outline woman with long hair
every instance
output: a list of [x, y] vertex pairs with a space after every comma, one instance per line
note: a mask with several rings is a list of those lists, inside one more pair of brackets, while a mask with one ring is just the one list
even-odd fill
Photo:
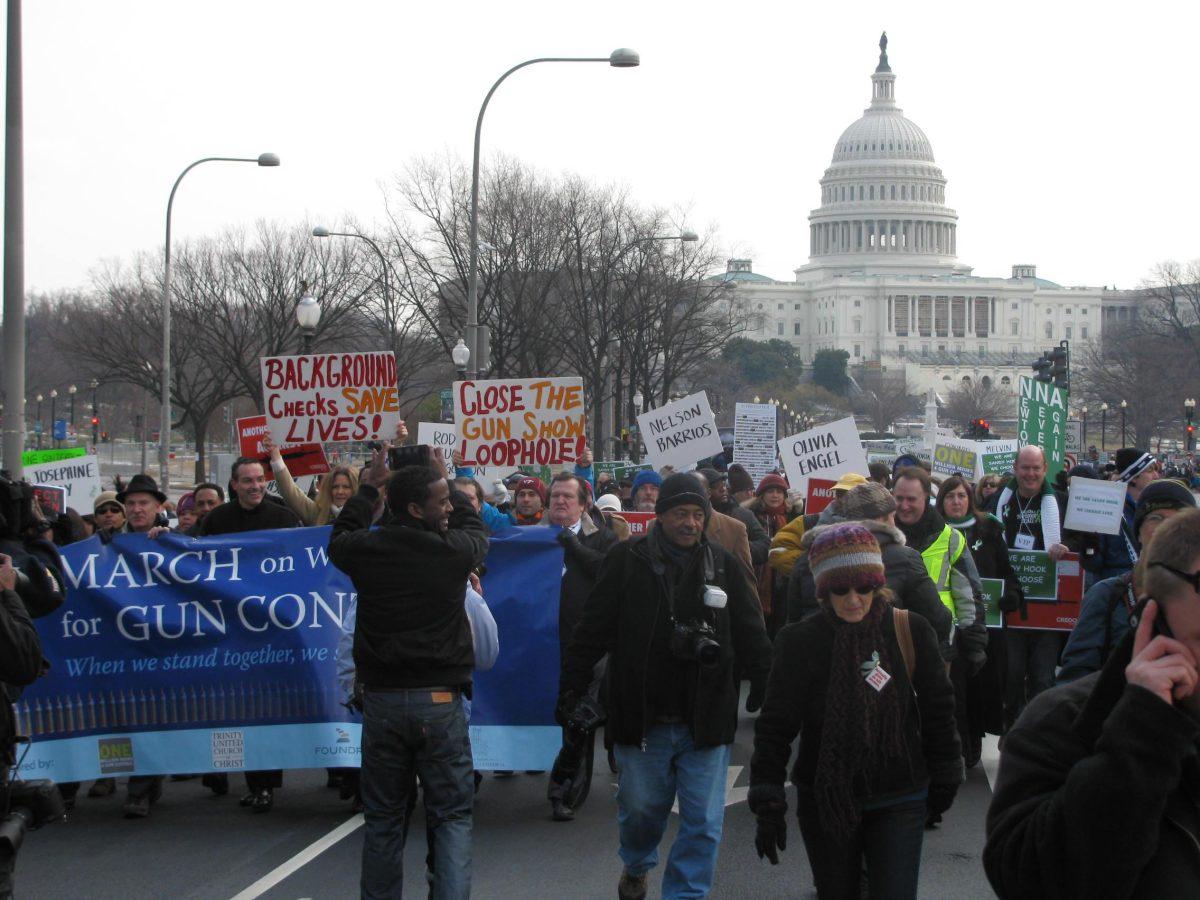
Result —
[[263, 441], [263, 445], [269, 452], [271, 465], [281, 497], [306, 526], [331, 524], [349, 498], [357, 492], [359, 481], [358, 474], [350, 466], [336, 466], [323, 476], [315, 500], [309, 498], [296, 484], [286, 466], [279, 449], [267, 436]]
[[[1022, 588], [1010, 564], [1002, 523], [994, 516], [978, 509], [975, 502], [976, 493], [964, 478], [955, 474], [945, 480], [936, 502], [936, 508], [947, 524], [963, 533], [981, 578], [1002, 581], [1003, 587], [998, 603], [988, 600], [994, 616], [1002, 617], [1004, 613], [1019, 611], [1023, 602]], [[951, 679], [956, 691], [958, 721], [967, 767], [973, 767], [981, 757], [984, 732], [1002, 734], [1004, 730], [1004, 636], [1002, 628], [992, 626], [988, 631], [987, 660], [973, 671], [966, 659], [955, 660], [951, 667]]]
[[954, 715], [954, 698], [933, 628], [917, 613], [894, 609], [885, 581], [880, 547], [869, 530], [853, 522], [828, 528], [812, 544], [808, 552], [822, 612], [783, 627], [778, 636], [764, 704], [756, 724], [749, 804], [757, 818], [756, 849], [774, 864], [785, 845], [787, 800], [784, 784], [792, 740], [800, 734], [799, 750], [790, 778], [796, 786], [800, 829], [821, 900], [859, 899], [864, 855], [872, 897], [915, 899], [926, 816], [949, 809], [964, 775]]

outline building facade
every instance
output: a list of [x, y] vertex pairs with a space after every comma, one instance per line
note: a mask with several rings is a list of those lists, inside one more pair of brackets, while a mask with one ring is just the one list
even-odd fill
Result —
[[754, 272], [750, 259], [729, 260], [727, 272], [714, 277], [732, 287], [735, 301], [749, 323], [748, 338], [789, 340], [806, 363], [821, 349], [841, 349], [850, 353], [850, 365], [904, 372], [912, 394], [933, 388], [940, 393], [967, 379], [1016, 388], [1016, 375], [1031, 373], [1030, 364], [1042, 350], [1065, 339], [1073, 345], [1099, 339], [1104, 324], [1134, 316], [1135, 293], [1096, 287], [1066, 287], [1038, 277], [1034, 264], [1013, 265], [1010, 277], [980, 277], [956, 258], [958, 214], [946, 204], [946, 179], [936, 162], [929, 138], [896, 106], [895, 77], [888, 62], [886, 35], [881, 39], [879, 63], [872, 76], [871, 105], [836, 140], [832, 161], [820, 181], [821, 205], [810, 213], [809, 262], [795, 270], [792, 281], [777, 281]]

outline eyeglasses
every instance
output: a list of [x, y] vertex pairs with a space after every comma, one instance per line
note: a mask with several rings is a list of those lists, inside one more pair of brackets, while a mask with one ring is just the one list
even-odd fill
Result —
[[102, 506], [100, 509], [96, 510], [96, 514], [116, 514], [122, 512], [121, 508], [117, 506]]
[[837, 596], [845, 596], [852, 590], [856, 593], [863, 595], [873, 594], [877, 586], [875, 583], [861, 583], [856, 585], [844, 587], [834, 587], [830, 588], [830, 593]]
[[1200, 594], [1200, 571], [1193, 573], [1186, 573], [1165, 563], [1159, 562], [1154, 562], [1149, 565], [1165, 569], [1191, 585], [1196, 592]]

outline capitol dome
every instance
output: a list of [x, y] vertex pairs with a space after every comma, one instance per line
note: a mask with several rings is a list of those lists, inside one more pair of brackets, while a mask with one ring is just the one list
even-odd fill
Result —
[[895, 77], [888, 62], [886, 33], [880, 40], [879, 64], [872, 76], [872, 101], [861, 117], [844, 130], [835, 145], [832, 160], [821, 181], [821, 207], [810, 214], [810, 266], [888, 267], [906, 271], [914, 268], [955, 269], [957, 214], [945, 205], [946, 179], [936, 164], [931, 143], [921, 128], [904, 116], [895, 99]]

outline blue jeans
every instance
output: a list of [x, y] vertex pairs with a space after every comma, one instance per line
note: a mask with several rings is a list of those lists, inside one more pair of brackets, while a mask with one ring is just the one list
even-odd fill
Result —
[[927, 804], [923, 798], [863, 811], [858, 831], [843, 841], [832, 840], [828, 828], [822, 824], [815, 799], [810, 791], [800, 789], [798, 795], [798, 811], [801, 833], [812, 870], [819, 900], [860, 900], [864, 856], [868, 875], [870, 900], [916, 900]]
[[673, 802], [678, 796], [680, 825], [663, 874], [662, 895], [663, 899], [705, 897], [711, 889], [723, 827], [725, 793], [730, 753], [729, 744], [696, 750], [687, 724], [653, 725], [645, 735], [645, 750], [633, 745], [616, 745], [615, 754], [619, 770], [618, 809], [620, 857], [629, 873], [639, 875], [649, 871], [658, 863], [658, 847], [669, 820]]
[[474, 795], [473, 766], [467, 725], [460, 693], [440, 694], [428, 690], [365, 691], [362, 738], [361, 792], [364, 806], [365, 828], [361, 881], [362, 898], [401, 898], [403, 883], [403, 855], [410, 793], [416, 790], [416, 777], [422, 782], [428, 823], [432, 831], [435, 853], [434, 881], [431, 896], [437, 900], [453, 900], [470, 897], [472, 806]]

